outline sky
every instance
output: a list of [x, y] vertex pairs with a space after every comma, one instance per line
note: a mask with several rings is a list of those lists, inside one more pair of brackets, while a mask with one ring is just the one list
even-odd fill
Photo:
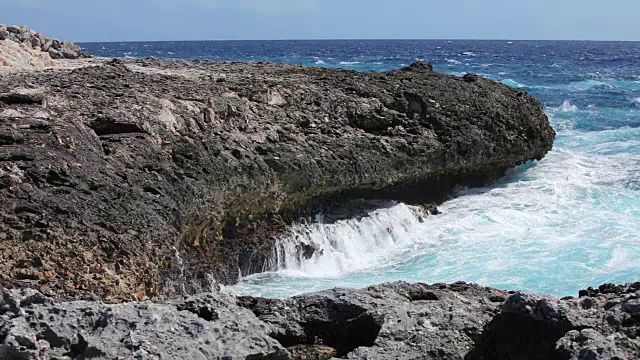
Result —
[[616, 40], [640, 40], [640, 0], [362, 0], [0, 0], [0, 23], [26, 25], [50, 36], [76, 42], [103, 41], [258, 39], [504, 39], [523, 40], [527, 39]]

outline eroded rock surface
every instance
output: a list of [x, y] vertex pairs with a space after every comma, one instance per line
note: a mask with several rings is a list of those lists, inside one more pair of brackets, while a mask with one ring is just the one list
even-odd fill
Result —
[[107, 305], [89, 302], [56, 303], [34, 291], [3, 291], [0, 300], [0, 360], [30, 359], [191, 359], [289, 359], [290, 355], [277, 341], [268, 336], [268, 326], [260, 321], [249, 311], [237, 306], [231, 297], [220, 294], [204, 294], [193, 298], [161, 304], [145, 303], [134, 303], [118, 305]]
[[76, 69], [21, 72], [0, 76], [0, 283], [34, 287], [57, 297], [121, 301], [208, 290], [213, 282], [234, 283], [240, 271], [245, 274], [264, 271], [273, 255], [273, 239], [288, 222], [349, 198], [396, 199], [418, 204], [442, 201], [457, 184], [477, 185], [494, 180], [514, 165], [544, 156], [551, 148], [555, 134], [539, 102], [524, 91], [475, 76], [462, 78], [433, 72], [428, 64], [415, 64], [405, 69], [381, 74], [265, 63], [225, 63], [147, 60], [91, 60], [90, 66]]
[[263, 321], [271, 326], [271, 335], [286, 346], [305, 344], [322, 344], [335, 349], [338, 356], [351, 359], [464, 359], [468, 360], [491, 359], [582, 359], [639, 359], [640, 352], [640, 282], [619, 287], [617, 292], [601, 293], [590, 297], [559, 299], [549, 296], [509, 292], [464, 283], [427, 285], [400, 282], [371, 287], [361, 290], [334, 290], [300, 296], [287, 300], [240, 298], [238, 303], [250, 309]]
[[426, 285], [398, 282], [356, 290], [335, 289], [282, 300], [243, 297], [237, 299], [229, 295], [213, 293], [160, 303], [140, 302], [112, 305], [81, 301], [57, 303], [32, 290], [3, 290], [0, 299], [0, 359], [94, 358], [99, 359], [131, 358], [150, 359], [360, 359], [454, 359], [477, 360], [481, 359], [634, 360], [640, 355], [640, 282], [617, 287], [617, 291], [561, 300], [550, 296], [509, 292], [466, 283]]

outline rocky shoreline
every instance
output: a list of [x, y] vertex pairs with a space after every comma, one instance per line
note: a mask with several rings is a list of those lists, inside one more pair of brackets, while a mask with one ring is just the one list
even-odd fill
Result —
[[549, 296], [504, 291], [466, 283], [425, 285], [397, 282], [356, 290], [337, 289], [280, 300], [244, 297], [240, 298], [220, 293], [207, 293], [159, 303], [143, 302], [109, 305], [97, 302], [56, 302], [33, 290], [1, 290], [0, 295], [0, 359], [299, 359], [452, 359], [468, 360], [491, 359], [563, 359], [572, 360], [605, 359], [632, 360], [640, 356], [640, 282], [619, 286], [609, 284], [582, 291], [582, 297], [559, 299]]
[[[525, 92], [473, 75], [457, 77], [434, 72], [429, 64], [421, 63], [383, 74], [266, 63], [230, 63], [145, 59], [115, 60], [87, 59], [82, 68], [13, 72], [0, 77], [0, 249], [0, 283], [7, 285], [35, 288], [56, 298], [119, 301], [191, 294], [211, 289], [212, 282], [232, 284], [242, 275], [268, 270], [276, 237], [286, 231], [287, 224], [355, 198], [394, 199], [431, 207], [446, 198], [456, 185], [481, 185], [499, 178], [505, 170], [523, 162], [542, 158], [551, 148], [555, 134], [539, 102]], [[300, 248], [302, 254], [312, 254], [315, 249]]]
[[[276, 238], [287, 231], [288, 224], [322, 211], [352, 217], [344, 208], [352, 199], [403, 200], [437, 214], [436, 205], [447, 198], [456, 185], [486, 185], [517, 164], [542, 158], [551, 149], [555, 135], [539, 102], [525, 92], [470, 74], [458, 77], [436, 73], [429, 64], [419, 62], [384, 74], [267, 63], [231, 63], [146, 59], [88, 59], [77, 46], [52, 40], [25, 28], [0, 26], [0, 60], [11, 70], [0, 75], [0, 360], [9, 359], [434, 359], [637, 359], [640, 355], [640, 283], [606, 285], [581, 291], [578, 298], [563, 298], [501, 290], [465, 283], [427, 285], [398, 282], [358, 290], [335, 289], [282, 300], [244, 297], [209, 291], [218, 284], [232, 284], [242, 275], [269, 270]], [[300, 254], [307, 257], [319, 249], [300, 247]]]

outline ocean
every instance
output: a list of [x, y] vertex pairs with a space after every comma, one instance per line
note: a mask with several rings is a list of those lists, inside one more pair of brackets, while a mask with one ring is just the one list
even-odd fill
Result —
[[[508, 85], [524, 89], [541, 100], [558, 136], [553, 150], [542, 161], [525, 164], [512, 170], [497, 184], [486, 188], [458, 189], [454, 198], [441, 205], [442, 215], [424, 217], [414, 208], [401, 203], [388, 203], [366, 217], [324, 224], [320, 215], [317, 222], [295, 225], [291, 233], [279, 239], [279, 251], [275, 252], [277, 271], [243, 277], [239, 284], [225, 289], [238, 294], [281, 298], [333, 287], [362, 287], [395, 280], [430, 283], [463, 281], [501, 288], [553, 294], [559, 296], [576, 295], [579, 289], [608, 282], [622, 283], [640, 280], [640, 42], [502, 41], [421, 40], [339, 41], [245, 41], [90, 43], [81, 44], [89, 53], [107, 57], [143, 57], [281, 62], [365, 71], [385, 71], [402, 67], [418, 60], [432, 62], [436, 71], [457, 75], [473, 72]], [[323, 248], [311, 259], [300, 259], [293, 256], [292, 244], [301, 241]]]

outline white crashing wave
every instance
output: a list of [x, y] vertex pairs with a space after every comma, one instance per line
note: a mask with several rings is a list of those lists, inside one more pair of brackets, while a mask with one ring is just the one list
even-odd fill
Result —
[[568, 100], [565, 100], [561, 106], [559, 108], [560, 111], [565, 112], [576, 112], [578, 109], [576, 105], [570, 104], [572, 103]]
[[[411, 233], [423, 220], [421, 211], [417, 208], [408, 206], [404, 204], [396, 204], [391, 207], [374, 211], [359, 219], [342, 220], [331, 224], [325, 224], [321, 222], [309, 225], [295, 224], [290, 235], [277, 240], [273, 266], [281, 273], [291, 276], [316, 277], [336, 277], [355, 272], [383, 266], [394, 259], [394, 255], [411, 243]], [[315, 251], [311, 258], [304, 258], [300, 245], [313, 247]]]
[[[562, 296], [573, 294], [582, 286], [589, 283], [624, 282], [640, 274], [640, 263], [631, 261], [640, 257], [640, 181], [636, 174], [640, 172], [640, 155], [628, 151], [640, 145], [637, 129], [620, 129], [610, 131], [579, 134], [571, 145], [575, 150], [555, 150], [539, 163], [526, 165], [510, 172], [503, 184], [487, 188], [464, 190], [454, 199], [441, 206], [442, 215], [421, 217], [415, 208], [400, 204], [373, 212], [369, 217], [343, 221], [333, 224], [297, 225], [291, 237], [281, 239], [278, 245], [277, 272], [246, 277], [229, 291], [250, 295], [285, 297], [305, 292], [336, 287], [364, 287], [372, 284], [400, 280], [431, 283], [463, 280], [498, 287], [548, 293]], [[301, 257], [297, 246], [300, 242], [319, 248], [311, 259]]]
[[326, 63], [322, 60], [320, 59], [319, 59], [314, 63], [317, 65], [321, 65]]
[[501, 83], [515, 88], [523, 88], [527, 86], [523, 84], [516, 81], [512, 79], [504, 79], [506, 80], [502, 80]]
[[354, 61], [342, 61], [338, 64], [343, 65], [356, 65], [361, 63], [362, 62]]
[[454, 59], [446, 59], [446, 61], [450, 64], [458, 65], [463, 63], [462, 62], [458, 60]]
[[575, 82], [568, 85], [568, 88], [572, 90], [578, 90], [580, 91], [589, 90], [600, 87], [607, 87], [611, 88], [613, 86], [612, 85], [604, 81], [589, 79], [591, 80], [586, 80], [578, 82]]

